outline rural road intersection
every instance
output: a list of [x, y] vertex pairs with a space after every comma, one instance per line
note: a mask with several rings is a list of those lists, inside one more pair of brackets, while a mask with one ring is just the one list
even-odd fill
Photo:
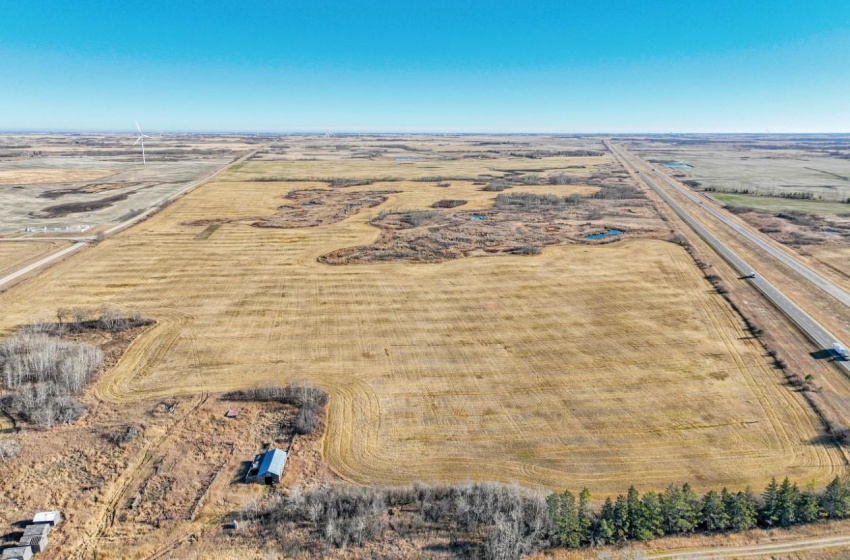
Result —
[[[201, 185], [211, 180], [218, 175], [231, 167], [248, 159], [258, 151], [256, 150], [242, 156], [202, 178], [192, 182], [183, 189], [164, 198], [151, 205], [148, 209], [141, 213], [104, 231], [102, 237], [108, 237], [142, 221], [163, 208], [175, 200]], [[0, 292], [26, 275], [54, 263], [79, 250], [97, 239], [93, 237], [84, 237], [82, 238], [67, 238], [74, 244], [49, 254], [36, 261], [13, 272], [0, 279]], [[27, 240], [42, 241], [41, 237]], [[21, 241], [19, 238], [7, 241]]]

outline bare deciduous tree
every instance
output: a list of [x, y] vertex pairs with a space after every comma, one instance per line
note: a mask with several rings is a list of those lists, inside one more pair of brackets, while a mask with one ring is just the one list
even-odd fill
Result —
[[79, 393], [102, 363], [103, 355], [99, 347], [61, 339], [56, 334], [46, 334], [45, 330], [31, 329], [7, 338], [0, 346], [0, 367], [5, 388], [16, 390], [11, 399], [11, 411], [40, 426], [50, 427], [56, 423], [66, 423], [78, 418], [84, 408], [73, 396]]

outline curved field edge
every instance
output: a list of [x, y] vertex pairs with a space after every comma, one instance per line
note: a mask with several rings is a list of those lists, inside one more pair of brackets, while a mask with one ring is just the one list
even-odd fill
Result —
[[[158, 215], [0, 296], [10, 312], [0, 320], [0, 330], [58, 305], [88, 305], [112, 302], [139, 308], [159, 323], [137, 340], [112, 372], [105, 374], [95, 389], [104, 400], [138, 400], [302, 379], [324, 386], [332, 395], [325, 455], [332, 468], [345, 478], [360, 483], [492, 479], [558, 488], [585, 484], [596, 492], [618, 491], [639, 480], [646, 488], [689, 479], [699, 486], [760, 486], [779, 471], [797, 479], [827, 480], [843, 467], [838, 452], [820, 441], [817, 421], [799, 396], [786, 389], [720, 297], [713, 293], [682, 248], [662, 241], [632, 240], [601, 247], [549, 247], [540, 256], [465, 259], [434, 265], [388, 264], [330, 268], [314, 262], [317, 254], [376, 236], [368, 221], [379, 209], [366, 210], [337, 224], [304, 230], [267, 230], [227, 224], [202, 243], [180, 223], [208, 215], [252, 215], [274, 208], [285, 188], [260, 184], [241, 187], [211, 183], [184, 197]], [[403, 184], [384, 206], [418, 209], [446, 195], [445, 191]], [[463, 186], [455, 196], [486, 205], [484, 197]]]

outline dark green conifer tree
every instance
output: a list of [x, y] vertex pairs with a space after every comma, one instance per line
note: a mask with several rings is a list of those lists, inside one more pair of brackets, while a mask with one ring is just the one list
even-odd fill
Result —
[[768, 527], [773, 527], [779, 524], [780, 513], [779, 486], [774, 477], [764, 491], [762, 498], [763, 504], [760, 510], [761, 525]]
[[800, 496], [797, 508], [798, 516], [798, 522], [803, 523], [811, 523], [822, 518], [823, 516], [818, 497], [813, 488], [809, 488], [806, 492], [803, 492]]
[[594, 537], [593, 539], [595, 544], [608, 544], [614, 542], [614, 521], [615, 517], [614, 510], [614, 505], [610, 497], [605, 500], [601, 509], [594, 528]]
[[730, 528], [734, 531], [745, 531], [755, 527], [758, 523], [758, 502], [756, 497], [748, 487], [745, 492], [741, 492], [729, 494], [729, 505], [726, 507], [730, 517]]
[[850, 517], [850, 493], [847, 486], [840, 477], [836, 476], [827, 486], [820, 500], [822, 509], [827, 518], [832, 519], [842, 519]]
[[688, 485], [680, 486], [672, 483], [665, 491], [662, 497], [662, 509], [664, 517], [664, 524], [665, 532], [669, 534], [685, 533], [692, 532], [697, 527], [699, 500]]
[[798, 513], [797, 508], [800, 501], [800, 492], [796, 484], [792, 484], [788, 478], [786, 477], [780, 486], [778, 494], [778, 524], [782, 527], [788, 527], [798, 523]]
[[579, 525], [579, 529], [581, 536], [581, 543], [584, 545], [591, 543], [591, 534], [594, 521], [594, 514], [590, 505], [590, 493], [586, 487], [579, 495], [578, 513]]
[[566, 490], [561, 494], [552, 494], [547, 497], [547, 504], [549, 508], [550, 517], [554, 522], [557, 528], [557, 538], [561, 546], [569, 548], [578, 548], [581, 544], [581, 534], [579, 529], [578, 512], [574, 495], [570, 492]]
[[702, 526], [709, 531], [718, 531], [728, 529], [730, 522], [729, 515], [726, 510], [726, 506], [721, 495], [713, 490], [704, 495], [701, 506], [702, 516]]
[[639, 494], [635, 487], [631, 486], [628, 491], [626, 498], [627, 513], [628, 519], [628, 530], [627, 535], [629, 539], [635, 539], [638, 528], [641, 521], [641, 503]]
[[641, 514], [639, 517], [637, 528], [634, 530], [636, 538], [643, 541], [664, 535], [664, 518], [660, 498], [657, 493], [650, 491], [642, 496], [640, 510]]
[[629, 508], [626, 496], [618, 495], [618, 496], [614, 504], [614, 523], [613, 527], [615, 539], [618, 541], [623, 541], [629, 538], [630, 531], [629, 522]]

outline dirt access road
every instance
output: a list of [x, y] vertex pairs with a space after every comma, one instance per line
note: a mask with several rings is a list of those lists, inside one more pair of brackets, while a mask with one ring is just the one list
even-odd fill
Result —
[[[221, 173], [235, 165], [244, 162], [257, 153], [259, 149], [248, 153], [202, 178], [191, 183], [185, 188], [154, 203], [141, 213], [104, 231], [102, 237], [108, 237], [148, 218], [172, 202], [203, 184], [213, 179]], [[70, 239], [75, 244], [49, 254], [36, 261], [0, 278], [0, 291], [4, 290], [34, 271], [42, 269], [82, 249], [97, 239], [91, 237]]]
[[654, 554], [645, 555], [646, 560], [682, 560], [742, 558], [751, 558], [766, 557], [775, 558], [779, 555], [839, 548], [850, 547], [850, 535], [841, 535], [821, 538], [797, 540], [787, 542], [729, 547], [692, 549]]

